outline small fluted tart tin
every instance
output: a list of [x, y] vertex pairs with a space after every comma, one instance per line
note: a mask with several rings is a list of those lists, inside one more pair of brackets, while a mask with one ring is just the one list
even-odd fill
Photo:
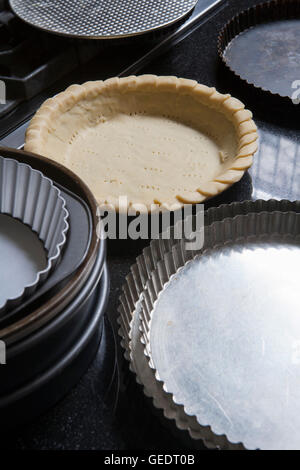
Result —
[[300, 71], [299, 52], [300, 30], [300, 2], [296, 0], [275, 0], [260, 4], [242, 12], [225, 25], [219, 36], [218, 45], [219, 56], [228, 68], [239, 78], [246, 82], [249, 86], [260, 89], [271, 95], [279, 97], [289, 101], [299, 98], [299, 81]]
[[62, 250], [67, 238], [68, 224], [68, 213], [65, 201], [61, 195], [60, 190], [54, 186], [53, 182], [38, 171], [33, 169], [28, 165], [9, 159], [0, 156], [0, 251], [1, 255], [0, 272], [0, 315], [4, 315], [8, 310], [20, 304], [25, 297], [30, 296], [47, 277], [60, 260]]
[[[299, 448], [299, 424], [297, 420], [297, 389], [295, 376], [297, 368], [297, 333], [300, 327], [297, 314], [299, 301], [296, 286], [299, 282], [298, 265], [300, 253], [300, 225], [299, 204], [286, 201], [260, 201], [232, 205], [210, 210], [210, 216], [206, 215], [206, 222], [225, 219], [206, 227], [205, 248], [199, 253], [186, 253], [184, 243], [174, 244], [171, 252], [164, 251], [161, 241], [153, 242], [151, 251], [156, 268], [142, 281], [137, 281], [144, 269], [144, 262], [150, 258], [145, 251], [127, 280], [120, 310], [121, 336], [133, 371], [144, 386], [145, 393], [153, 398], [155, 407], [163, 409], [166, 417], [175, 419], [178, 428], [188, 430], [193, 439], [203, 439], [208, 447], [231, 448]], [[151, 368], [142, 353], [139, 329], [142, 316], [143, 336]], [[274, 405], [283, 399], [281, 408]]]

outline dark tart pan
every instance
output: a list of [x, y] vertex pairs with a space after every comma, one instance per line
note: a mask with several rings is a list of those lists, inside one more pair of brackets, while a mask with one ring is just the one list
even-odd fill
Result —
[[[81, 326], [80, 333], [73, 339], [60, 357], [41, 373], [12, 392], [0, 396], [0, 412], [1, 422], [5, 426], [5, 430], [13, 429], [31, 420], [59, 401], [80, 379], [93, 359], [98, 349], [103, 330], [103, 318], [107, 303], [109, 288], [109, 280], [107, 271], [105, 267], [101, 281], [85, 304], [78, 308], [74, 315], [74, 322], [80, 317], [84, 317], [86, 321]], [[36, 357], [32, 357], [31, 364], [36, 361]], [[70, 310], [66, 310], [63, 315], [67, 316]], [[9, 366], [9, 356], [5, 367]], [[42, 334], [38, 340], [42, 341]], [[26, 367], [31, 367], [29, 362]], [[46, 330], [44, 336], [48, 334]]]
[[[74, 299], [84, 285], [93, 269], [95, 263], [100, 250], [103, 265], [106, 253], [106, 245], [105, 241], [99, 240], [97, 236], [96, 229], [98, 223], [97, 210], [97, 204], [93, 196], [87, 187], [79, 178], [66, 168], [46, 158], [26, 152], [10, 149], [0, 148], [0, 152], [1, 156], [14, 159], [21, 162], [25, 161], [32, 167], [42, 172], [53, 181], [67, 190], [72, 192], [82, 199], [89, 209], [91, 219], [90, 234], [90, 243], [85, 258], [71, 278], [66, 283], [62, 289], [58, 289], [56, 293], [39, 307], [35, 309], [28, 309], [26, 316], [17, 322], [0, 330], [0, 338], [8, 344], [16, 342], [35, 331], [55, 317], [66, 306]], [[70, 232], [73, 230], [70, 222]]]
[[300, 2], [296, 0], [275, 0], [267, 3], [263, 3], [242, 12], [225, 25], [219, 36], [218, 43], [218, 53], [225, 66], [237, 77], [254, 89], [259, 89], [272, 96], [291, 104], [296, 96], [297, 90], [296, 81], [300, 80], [299, 44], [300, 40]]
[[91, 361], [97, 349], [101, 336], [103, 319], [109, 292], [108, 272], [105, 266], [106, 254], [106, 242], [97, 238], [96, 229], [98, 222], [96, 201], [84, 183], [72, 173], [58, 164], [42, 157], [21, 151], [0, 148], [0, 153], [2, 157], [24, 162], [42, 172], [58, 186], [65, 198], [70, 217], [68, 239], [60, 264], [47, 280], [23, 306], [7, 312], [5, 321], [0, 324], [0, 339], [6, 343], [6, 364], [0, 367], [0, 420], [8, 427], [14, 427], [38, 414], [57, 401], [76, 383]]

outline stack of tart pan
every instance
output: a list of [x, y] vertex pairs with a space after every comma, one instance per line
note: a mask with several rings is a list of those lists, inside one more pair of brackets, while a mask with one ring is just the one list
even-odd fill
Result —
[[87, 187], [73, 174], [65, 168], [42, 157], [24, 152], [2, 148], [0, 152], [0, 244], [1, 261], [0, 270], [1, 287], [0, 310], [0, 338], [5, 347], [5, 366], [1, 366], [0, 405], [1, 422], [6, 424], [6, 429], [32, 417], [58, 400], [76, 383], [91, 361], [97, 349], [102, 333], [102, 321], [108, 296], [109, 286], [106, 264], [106, 242], [98, 237], [99, 231], [96, 202]]
[[[233, 449], [299, 449], [300, 422], [299, 413], [299, 337], [300, 329], [299, 306], [300, 211], [299, 202], [279, 201], [272, 200], [230, 204], [207, 210], [205, 216], [204, 247], [197, 251], [189, 251], [187, 240], [155, 240], [143, 253], [132, 268], [123, 289], [119, 311], [120, 333], [125, 356], [138, 383], [142, 385], [145, 395], [152, 398], [154, 407], [162, 410], [164, 417], [173, 420], [179, 430], [189, 432], [191, 447], [201, 448], [202, 440], [210, 448]], [[182, 432], [183, 443], [186, 435]]]

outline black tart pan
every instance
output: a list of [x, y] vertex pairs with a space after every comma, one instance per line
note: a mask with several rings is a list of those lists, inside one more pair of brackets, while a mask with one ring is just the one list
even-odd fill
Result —
[[[0, 396], [0, 415], [1, 423], [4, 427], [5, 431], [14, 429], [19, 426], [33, 419], [63, 398], [80, 379], [93, 359], [98, 349], [103, 330], [103, 318], [107, 303], [109, 290], [109, 279], [106, 266], [105, 268], [100, 283], [98, 283], [91, 297], [86, 304], [77, 310], [77, 320], [80, 315], [86, 318], [85, 322], [82, 326], [80, 334], [70, 342], [68, 347], [56, 362], [52, 363], [49, 367], [13, 392]], [[33, 358], [32, 361], [37, 360]]]
[[[1, 396], [11, 394], [17, 389], [40, 374], [66, 354], [74, 342], [77, 342], [94, 312], [95, 299], [104, 267], [101, 261], [101, 257], [98, 256], [92, 272], [87, 281], [78, 294], [69, 305], [50, 321], [34, 333], [16, 343], [7, 346], [6, 357], [6, 365], [1, 368], [0, 375], [1, 379], [0, 384], [0, 410], [1, 408]], [[108, 288], [106, 283], [104, 288]], [[108, 294], [103, 291], [103, 295]]]
[[[28, 308], [18, 321], [3, 327], [0, 326], [0, 339], [4, 341], [8, 345], [13, 344], [20, 341], [27, 336], [31, 335], [58, 315], [76, 298], [87, 281], [93, 270], [100, 251], [101, 254], [101, 262], [103, 267], [106, 254], [106, 245], [105, 241], [98, 238], [96, 230], [99, 222], [97, 214], [97, 204], [93, 196], [87, 187], [79, 178], [66, 168], [46, 158], [33, 154], [19, 150], [4, 148], [0, 148], [0, 152], [1, 156], [14, 159], [20, 162], [25, 162], [35, 169], [39, 170], [49, 178], [56, 184], [61, 186], [66, 192], [70, 191], [82, 200], [88, 207], [90, 217], [89, 240], [85, 255], [78, 267], [72, 275], [66, 271], [67, 278], [62, 284], [58, 285], [53, 293], [43, 300], [42, 305], [36, 304]], [[70, 232], [72, 232], [73, 225], [70, 220]], [[82, 225], [86, 222], [82, 220]], [[66, 249], [70, 249], [67, 245]]]
[[300, 2], [296, 0], [274, 0], [267, 3], [263, 3], [242, 12], [227, 23], [221, 32], [218, 39], [218, 52], [220, 57], [227, 69], [248, 86], [255, 90], [259, 90], [272, 97], [290, 104], [295, 102], [297, 95], [300, 99], [300, 70], [299, 53], [300, 31]]
[[0, 421], [5, 424], [5, 429], [12, 427], [35, 416], [56, 402], [76, 383], [91, 361], [99, 343], [109, 290], [108, 274], [105, 263], [106, 259], [106, 242], [97, 237], [98, 218], [96, 201], [89, 190], [79, 178], [62, 166], [40, 156], [16, 150], [0, 148], [0, 156], [23, 162], [40, 171], [57, 185], [66, 197], [67, 206], [70, 211], [68, 239], [62, 256], [61, 263], [44, 284], [19, 309], [8, 311], [5, 318], [6, 322], [0, 323], [0, 339], [6, 347], [6, 364], [0, 365]]

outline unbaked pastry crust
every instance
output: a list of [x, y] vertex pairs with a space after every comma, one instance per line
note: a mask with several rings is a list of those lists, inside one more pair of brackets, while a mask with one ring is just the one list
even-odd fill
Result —
[[93, 192], [99, 204], [112, 204], [118, 211], [118, 196], [127, 196], [128, 205], [140, 209], [140, 204], [144, 204], [149, 211], [154, 203], [162, 208], [175, 210], [185, 204], [199, 203], [220, 193], [242, 178], [244, 173], [252, 164], [257, 147], [258, 133], [251, 114], [239, 100], [191, 80], [173, 77], [158, 77], [150, 74], [137, 77], [115, 78], [104, 81], [88, 82], [82, 85], [72, 85], [64, 92], [45, 102], [33, 118], [26, 133], [25, 150], [46, 156], [67, 166], [85, 181]]

